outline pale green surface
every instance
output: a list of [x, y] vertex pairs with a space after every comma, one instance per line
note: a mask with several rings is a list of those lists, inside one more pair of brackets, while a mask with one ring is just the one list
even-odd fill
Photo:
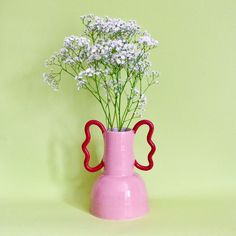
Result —
[[[106, 0], [98, 1], [48, 1], [0, 1], [0, 64], [1, 68], [0, 105], [0, 236], [73, 235], [194, 235], [236, 235], [236, 151], [235, 147], [236, 133], [236, 112], [235, 108], [236, 94], [236, 4], [235, 0], [215, 1], [211, 0], [149, 1], [110, 1]], [[152, 120], [156, 126], [154, 138], [158, 146], [154, 170], [147, 173], [141, 173], [147, 185], [151, 202], [151, 214], [146, 218], [131, 222], [108, 222], [96, 219], [87, 214], [89, 190], [97, 175], [88, 174], [82, 167], [83, 157], [80, 146], [84, 138], [83, 127], [86, 121], [93, 118], [102, 119], [101, 109], [86, 92], [77, 93], [74, 80], [63, 80], [61, 92], [55, 93], [42, 83], [43, 62], [53, 52], [61, 46], [64, 36], [80, 32], [81, 28], [79, 16], [91, 12], [98, 15], [106, 15], [128, 19], [134, 19], [160, 41], [160, 47], [153, 53], [153, 63], [161, 72], [160, 86], [151, 90], [148, 97], [149, 101], [145, 118]], [[145, 129], [138, 135], [135, 145], [135, 153], [140, 162], [146, 163], [147, 144], [143, 149], [145, 141], [143, 137]], [[92, 141], [93, 157], [102, 153], [101, 135]]]
[[232, 210], [232, 199], [200, 199], [173, 198], [171, 199], [158, 199], [150, 201], [152, 210], [149, 215], [144, 218], [133, 221], [122, 222], [108, 221], [103, 221], [75, 208], [58, 201], [31, 201], [8, 201], [8, 205], [1, 206], [1, 235], [17, 236], [21, 235], [28, 236], [63, 236], [68, 235], [72, 236], [85, 235], [120, 235], [125, 236], [136, 235], [140, 236], [145, 235], [150, 235], [181, 236], [185, 235], [194, 236], [207, 236], [211, 235], [218, 236], [235, 235], [235, 208]]

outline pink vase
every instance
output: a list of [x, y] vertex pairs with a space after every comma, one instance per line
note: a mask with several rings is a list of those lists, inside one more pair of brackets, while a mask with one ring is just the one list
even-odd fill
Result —
[[[82, 146], [82, 149], [85, 155], [84, 167], [91, 172], [97, 171], [104, 167], [104, 171], [94, 184], [91, 196], [91, 205], [90, 210], [91, 214], [100, 218], [112, 220], [125, 220], [138, 218], [144, 216], [149, 211], [148, 204], [147, 194], [144, 182], [138, 174], [134, 172], [134, 165], [139, 169], [147, 171], [153, 167], [152, 157], [156, 149], [154, 144], [151, 139], [154, 128], [152, 122], [145, 120], [138, 122], [133, 129], [119, 132], [106, 130], [106, 129], [101, 122], [94, 120], [89, 120], [85, 126], [85, 130], [86, 138]], [[151, 148], [151, 149], [148, 155], [148, 160], [149, 164], [147, 167], [140, 164], [135, 160], [133, 150], [133, 143], [135, 134], [138, 128], [144, 124], [149, 125], [149, 131], [147, 136], [147, 140]], [[91, 137], [89, 129], [91, 125], [97, 125], [103, 133], [105, 147], [104, 148], [104, 155], [102, 161], [97, 166], [93, 167], [89, 166], [90, 155], [87, 146], [89, 144]]]

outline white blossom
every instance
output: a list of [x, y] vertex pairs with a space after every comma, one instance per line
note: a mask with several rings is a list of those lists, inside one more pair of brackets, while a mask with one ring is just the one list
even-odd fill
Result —
[[159, 71], [153, 71], [151, 72], [153, 77], [159, 77]]
[[55, 75], [54, 77], [52, 73], [43, 73], [44, 82], [48, 84], [54, 91], [57, 91], [59, 87], [58, 81], [56, 80], [55, 79]]
[[159, 84], [159, 79], [158, 81], [159, 76], [159, 72], [157, 71], [152, 71], [151, 74], [152, 81], [150, 82], [153, 84]]
[[97, 76], [99, 76], [101, 72], [98, 70], [93, 69], [95, 68], [88, 68], [85, 70], [80, 72], [78, 76], [78, 78], [83, 79], [81, 78], [88, 77], [92, 77], [96, 75]]
[[141, 96], [139, 100], [140, 107], [141, 106], [147, 105], [146, 104], [147, 102], [147, 98], [145, 94], [141, 94]]
[[144, 35], [139, 38], [138, 41], [139, 44], [145, 45], [149, 47], [156, 47], [159, 43], [158, 41], [152, 38], [149, 34], [145, 32]]
[[140, 32], [140, 28], [134, 20], [126, 21], [120, 19], [105, 17], [100, 17], [89, 14], [91, 15], [83, 16], [81, 18], [88, 31], [91, 31], [108, 35], [112, 35], [112, 36], [120, 34], [131, 36], [130, 35], [138, 34]]
[[87, 81], [83, 79], [78, 76], [76, 76], [75, 79], [77, 82], [77, 88], [79, 91], [82, 87], [83, 89], [87, 83]]
[[106, 68], [103, 72], [104, 75], [109, 75], [111, 72], [112, 71], [108, 68]]
[[82, 47], [88, 48], [90, 43], [89, 39], [88, 39], [85, 37], [79, 37], [75, 35], [71, 35], [71, 36], [65, 38], [64, 41], [64, 47], [67, 49], [78, 50], [80, 48], [84, 48]]
[[66, 48], [62, 48], [58, 51], [60, 51], [61, 55], [67, 55], [68, 51], [68, 49]]
[[149, 69], [151, 65], [151, 62], [149, 60], [143, 59], [145, 60], [141, 60], [136, 63], [134, 63], [134, 68], [132, 69], [138, 73], [144, 74], [148, 74]]
[[49, 59], [45, 61], [45, 64], [44, 62], [45, 67], [47, 67], [54, 64], [57, 60], [59, 54], [56, 52], [49, 58]]
[[139, 95], [140, 92], [139, 89], [135, 88], [133, 90], [134, 97], [135, 96]]
[[[128, 106], [124, 113], [117, 116], [111, 113], [111, 117], [122, 117], [127, 121], [129, 117], [125, 117], [129, 114], [135, 114], [135, 117], [142, 117], [148, 99], [144, 93], [150, 85], [158, 83], [159, 71], [151, 71], [151, 63], [149, 60], [149, 51], [158, 45], [159, 42], [151, 37], [147, 32], [141, 30], [138, 24], [134, 20], [125, 21], [118, 18], [100, 17], [91, 15], [82, 16], [81, 18], [85, 28], [81, 36], [73, 35], [64, 38], [63, 46], [56, 52], [45, 62], [45, 66], [53, 68], [55, 72], [51, 70], [43, 75], [46, 83], [51, 86], [54, 90], [58, 89], [62, 75], [67, 74], [73, 77], [76, 81], [78, 90], [82, 89], [87, 89], [96, 96], [101, 94], [105, 109], [109, 111], [111, 105], [111, 111], [123, 112], [119, 111], [125, 106], [122, 96], [126, 96], [126, 101]], [[122, 100], [122, 107], [114, 107], [119, 105]], [[123, 124], [120, 120], [118, 123]]]
[[145, 111], [145, 107], [147, 103], [147, 98], [145, 94], [141, 94], [141, 95], [138, 101], [138, 105], [137, 109], [138, 108], [135, 113], [136, 118], [137, 117], [141, 117], [139, 118], [143, 117], [143, 112]]
[[137, 58], [140, 53], [135, 44], [131, 43], [130, 43], [125, 40], [117, 39], [119, 40], [109, 40], [98, 43], [91, 47], [89, 53], [88, 52], [89, 62], [91, 63], [95, 61], [97, 61], [102, 60], [108, 64], [119, 65], [127, 65], [131, 62], [134, 62]]
[[67, 57], [64, 61], [65, 65], [66, 64], [72, 65], [76, 63], [75, 62], [71, 57]]
[[113, 93], [118, 94], [120, 93], [122, 88], [124, 84], [124, 81], [120, 79], [119, 80], [109, 79], [110, 80], [101, 81], [101, 87], [105, 89], [105, 90], [109, 90], [115, 92]]

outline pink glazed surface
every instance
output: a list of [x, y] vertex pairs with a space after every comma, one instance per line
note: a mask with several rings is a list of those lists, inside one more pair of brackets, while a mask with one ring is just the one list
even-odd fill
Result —
[[133, 150], [133, 141], [135, 135], [133, 129], [128, 131], [119, 132], [111, 131], [107, 131], [103, 133], [104, 143], [104, 155], [103, 159], [104, 163], [104, 173], [98, 178], [93, 187], [91, 198], [91, 213], [96, 216], [101, 218], [113, 220], [121, 220], [132, 219], [144, 216], [148, 211], [148, 205], [146, 189], [143, 181], [139, 175], [134, 172], [134, 164], [135, 160]]

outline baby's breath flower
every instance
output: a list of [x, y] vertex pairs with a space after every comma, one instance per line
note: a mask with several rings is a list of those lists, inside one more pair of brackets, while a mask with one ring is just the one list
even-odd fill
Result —
[[68, 49], [66, 48], [62, 48], [58, 51], [60, 51], [61, 55], [66, 55], [68, 53]]
[[71, 57], [67, 57], [64, 61], [65, 64], [71, 65], [75, 64], [75, 62]]
[[85, 37], [79, 37], [75, 35], [71, 35], [71, 36], [65, 38], [64, 41], [64, 46], [66, 49], [79, 50], [77, 49], [82, 48], [84, 47], [88, 48], [90, 43], [89, 39], [88, 39]]
[[151, 83], [154, 84], [159, 84], [159, 79], [158, 81], [159, 76], [159, 72], [157, 71], [152, 71], [151, 74], [151, 79], [152, 79]]
[[78, 78], [91, 77], [96, 76], [94, 75], [99, 76], [101, 72], [99, 70], [95, 70], [95, 69], [91, 67], [92, 68], [88, 68], [85, 70], [80, 72], [78, 76]]
[[44, 82], [48, 84], [54, 91], [57, 91], [59, 87], [59, 84], [57, 80], [55, 80], [55, 75], [54, 77], [52, 73], [43, 73]]
[[152, 48], [157, 46], [159, 43], [158, 41], [152, 38], [149, 34], [145, 32], [143, 36], [142, 36], [138, 39], [138, 43]]
[[157, 78], [158, 76], [159, 78], [159, 71], [152, 71], [151, 74], [152, 72], [152, 76]]
[[108, 68], [106, 68], [103, 72], [104, 75], [109, 75], [111, 72], [112, 71]]
[[135, 96], [139, 95], [140, 92], [139, 89], [135, 88], [133, 90], [134, 97]]
[[143, 117], [143, 112], [145, 111], [145, 107], [147, 103], [147, 98], [145, 94], [141, 94], [140, 99], [139, 97], [137, 109], [135, 112], [135, 116], [140, 118]]
[[76, 76], [75, 79], [77, 82], [77, 88], [79, 91], [82, 87], [83, 89], [87, 83], [87, 81], [78, 76]]
[[127, 22], [120, 19], [105, 17], [100, 17], [89, 14], [91, 15], [83, 16], [82, 15], [82, 20], [87, 29], [87, 33], [91, 32], [95, 32], [101, 34], [105, 34], [105, 35], [114, 37], [114, 36], [122, 34], [122, 35], [129, 36], [140, 33], [140, 28], [134, 20], [127, 21]]
[[[158, 41], [152, 38], [147, 32], [143, 32], [138, 24], [133, 20], [125, 21], [118, 18], [100, 17], [90, 14], [85, 16], [80, 16], [85, 28], [82, 36], [74, 35], [65, 38], [61, 49], [56, 52], [45, 62], [45, 66], [53, 68], [55, 71], [50, 70], [44, 74], [44, 81], [55, 90], [57, 90], [62, 76], [65, 73], [71, 76], [76, 80], [78, 90], [82, 89], [86, 89], [96, 97], [101, 104], [105, 113], [109, 127], [113, 126], [115, 120], [120, 131], [125, 122], [131, 117], [128, 126], [134, 117], [141, 117], [145, 109], [147, 99], [144, 93], [150, 86], [158, 82], [159, 72], [155, 71], [151, 71], [151, 63], [149, 60], [149, 51], [158, 45]], [[126, 96], [127, 105], [123, 103], [122, 96]], [[107, 114], [107, 112], [117, 112], [117, 114]], [[126, 106], [124, 111], [121, 109]], [[115, 119], [109, 118], [110, 117], [115, 117]]]

